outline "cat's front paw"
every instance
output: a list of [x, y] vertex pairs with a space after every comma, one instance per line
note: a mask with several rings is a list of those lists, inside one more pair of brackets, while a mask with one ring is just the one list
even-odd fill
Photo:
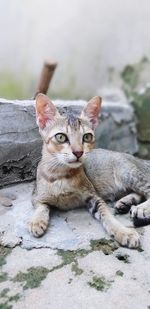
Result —
[[48, 227], [48, 221], [38, 217], [39, 218], [33, 218], [29, 223], [29, 231], [36, 237], [40, 237], [45, 234], [46, 231]]
[[144, 203], [138, 206], [133, 206], [131, 207], [130, 214], [131, 218], [138, 218], [142, 219], [150, 216], [150, 205], [146, 204], [148, 203]]
[[130, 248], [138, 248], [140, 244], [140, 238], [138, 233], [133, 229], [127, 228], [125, 228], [121, 231], [116, 232], [115, 237], [115, 238], [122, 246]]
[[116, 202], [115, 205], [115, 212], [120, 214], [124, 214], [128, 213], [131, 207], [131, 204], [129, 204], [123, 201], [124, 200], [120, 200]]

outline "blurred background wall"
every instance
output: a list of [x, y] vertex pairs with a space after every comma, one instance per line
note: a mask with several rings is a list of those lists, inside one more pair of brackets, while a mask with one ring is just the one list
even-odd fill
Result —
[[[24, 98], [31, 97], [34, 93], [44, 60], [58, 61], [58, 66], [53, 79], [51, 87], [51, 95], [55, 97], [70, 98], [88, 98], [97, 93], [101, 87], [114, 86], [122, 85], [124, 70], [130, 65], [148, 63], [150, 54], [150, 0], [144, 0], [64, 0], [0, 0], [0, 97], [13, 98]], [[147, 79], [150, 79], [147, 73]]]

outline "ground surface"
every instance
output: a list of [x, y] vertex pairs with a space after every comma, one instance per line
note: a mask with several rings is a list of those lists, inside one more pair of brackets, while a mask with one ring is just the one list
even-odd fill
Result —
[[[150, 308], [150, 248], [149, 244], [150, 234], [150, 226], [138, 230], [141, 235], [142, 250], [131, 250], [119, 247], [117, 243], [109, 239], [101, 227], [98, 222], [94, 221], [86, 211], [82, 210], [65, 213], [54, 213], [47, 236], [40, 239], [39, 242], [28, 234], [26, 227], [26, 223], [32, 211], [30, 202], [31, 192], [33, 184], [22, 184], [8, 189], [16, 193], [17, 199], [11, 209], [7, 209], [1, 206], [0, 211], [0, 228], [1, 236], [0, 241], [15, 248], [9, 248], [0, 246], [0, 309], [19, 309], [25, 308], [48, 309], [64, 309], [68, 308], [77, 309], [95, 309], [99, 308], [112, 309], [129, 309], [131, 308], [142, 309]], [[132, 225], [128, 216], [118, 216], [118, 219], [127, 225]], [[24, 213], [24, 208], [26, 204], [27, 212]]]

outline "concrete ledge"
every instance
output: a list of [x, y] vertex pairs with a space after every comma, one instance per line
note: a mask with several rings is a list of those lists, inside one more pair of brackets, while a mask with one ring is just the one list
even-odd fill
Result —
[[[0, 99], [0, 186], [2, 186], [14, 183], [32, 180], [35, 178], [36, 168], [38, 161], [40, 160], [42, 143], [35, 120], [35, 116], [34, 101], [30, 100], [19, 101], [15, 101]], [[127, 104], [111, 102], [103, 102], [101, 120], [96, 132], [96, 148], [100, 147], [120, 151], [127, 152], [132, 154], [137, 153], [138, 149], [133, 108]], [[79, 114], [86, 102], [81, 100], [73, 101], [66, 101], [56, 100], [54, 102], [62, 114], [67, 109], [73, 109], [75, 113]]]

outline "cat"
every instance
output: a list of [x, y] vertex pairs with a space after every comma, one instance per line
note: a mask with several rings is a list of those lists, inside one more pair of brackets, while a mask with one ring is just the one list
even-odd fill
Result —
[[[32, 218], [29, 224], [29, 231], [36, 237], [42, 236], [46, 231], [48, 227], [51, 207], [56, 207], [60, 209], [67, 210], [80, 207], [87, 207], [92, 216], [101, 222], [107, 233], [122, 245], [131, 248], [137, 248], [140, 243], [140, 236], [134, 228], [128, 228], [122, 225], [110, 211], [107, 205], [107, 201], [119, 200], [115, 204], [116, 211], [120, 213], [125, 213], [131, 208], [130, 212], [135, 225], [144, 224], [149, 219], [150, 213], [150, 162], [136, 158], [131, 155], [102, 149], [93, 149], [95, 138], [94, 131], [98, 123], [99, 115], [101, 108], [102, 99], [96, 96], [91, 99], [84, 108], [79, 116], [73, 114], [68, 112], [64, 115], [61, 115], [55, 106], [45, 94], [39, 94], [36, 98], [36, 119], [43, 142], [42, 157], [37, 169], [37, 173], [36, 186], [34, 191], [32, 200], [35, 210]], [[141, 203], [145, 198], [146, 202]]]

